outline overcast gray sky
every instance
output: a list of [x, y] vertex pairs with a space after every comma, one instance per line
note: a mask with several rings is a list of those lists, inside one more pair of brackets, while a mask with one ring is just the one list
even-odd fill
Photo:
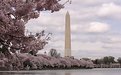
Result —
[[[42, 54], [44, 51], [48, 51], [52, 48], [59, 50], [57, 51], [61, 53], [62, 57], [64, 53], [64, 39], [65, 15], [67, 11], [69, 11], [71, 16], [71, 23], [72, 41], [72, 55], [77, 58], [88, 57], [92, 58], [96, 58], [110, 55], [113, 56], [117, 57], [121, 57], [121, 16], [121, 0], [72, 0], [72, 4], [66, 4], [64, 9], [60, 10], [59, 12], [51, 13], [49, 11], [43, 12], [40, 13], [40, 17], [37, 19], [31, 20], [27, 23], [26, 28], [27, 29], [32, 32], [38, 32], [44, 29], [46, 32], [50, 32], [53, 33], [51, 41], [49, 41], [49, 44], [45, 46], [45, 49], [41, 51]], [[66, 0], [63, 0], [62, 3], [65, 1]]]

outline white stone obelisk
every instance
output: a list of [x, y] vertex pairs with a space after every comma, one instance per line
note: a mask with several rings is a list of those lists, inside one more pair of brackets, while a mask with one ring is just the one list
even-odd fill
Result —
[[70, 57], [71, 55], [71, 33], [70, 20], [70, 16], [69, 12], [66, 13], [65, 22], [65, 58], [66, 56]]

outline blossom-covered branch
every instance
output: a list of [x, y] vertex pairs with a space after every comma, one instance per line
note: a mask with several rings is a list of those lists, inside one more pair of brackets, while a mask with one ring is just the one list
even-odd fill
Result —
[[[43, 49], [43, 47], [47, 44], [47, 40], [49, 40], [49, 39], [48, 35], [45, 39], [40, 38], [44, 35], [37, 35], [39, 36], [33, 35], [25, 36], [25, 26], [27, 22], [31, 19], [36, 18], [38, 18], [40, 13], [42, 12], [40, 11], [49, 11], [53, 12], [58, 11], [64, 7], [61, 3], [60, 5], [59, 2], [61, 0], [0, 0], [0, 45], [1, 47], [0, 51], [4, 52], [2, 53], [8, 52], [10, 51], [14, 53], [15, 52], [17, 51], [15, 50], [20, 50], [20, 52], [28, 52], [32, 51], [37, 52], [39, 50]], [[43, 33], [45, 32], [41, 32], [38, 34]]]

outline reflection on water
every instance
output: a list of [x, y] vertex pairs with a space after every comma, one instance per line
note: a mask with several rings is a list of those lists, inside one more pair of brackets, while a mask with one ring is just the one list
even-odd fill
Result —
[[65, 75], [71, 75], [70, 72], [65, 72]]
[[0, 75], [71, 75], [70, 72], [60, 71], [54, 72], [56, 71], [28, 71], [24, 72], [26, 71], [23, 71], [19, 72], [21, 71], [17, 72], [13, 71], [11, 72], [0, 72]]
[[4, 72], [0, 72], [0, 75], [120, 75], [121, 73], [121, 69], [115, 69], [117, 68], [113, 69], [82, 69], [78, 70], [80, 69], [76, 70], [47, 70], [43, 71], [45, 70], [41, 71], [12, 71], [6, 72], [8, 71]]

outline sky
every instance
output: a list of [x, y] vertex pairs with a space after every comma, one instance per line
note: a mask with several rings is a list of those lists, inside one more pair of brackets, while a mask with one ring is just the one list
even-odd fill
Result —
[[[64, 9], [62, 9], [58, 12], [51, 13], [50, 11], [40, 12], [40, 17], [37, 19], [33, 19], [28, 22], [26, 26], [26, 30], [30, 30], [29, 31], [34, 33], [39, 32], [43, 30], [47, 31], [45, 32], [47, 33], [51, 32], [53, 34], [51, 37], [51, 39], [44, 49], [39, 52], [41, 53], [48, 52], [51, 48], [57, 49], [58, 52], [61, 53], [61, 56], [64, 56], [64, 40], [65, 34], [64, 36], [65, 26], [65, 15], [67, 11], [69, 11], [71, 18], [71, 33], [72, 39], [71, 37], [72, 43], [72, 56], [74, 56], [76, 58], [84, 58], [86, 57], [94, 59], [96, 58], [100, 58], [106, 56], [113, 56], [117, 58], [117, 57], [121, 57], [121, 24], [121, 0], [72, 0], [72, 3], [70, 4], [68, 3], [66, 4]], [[62, 0], [61, 3], [63, 3], [67, 0]]]

